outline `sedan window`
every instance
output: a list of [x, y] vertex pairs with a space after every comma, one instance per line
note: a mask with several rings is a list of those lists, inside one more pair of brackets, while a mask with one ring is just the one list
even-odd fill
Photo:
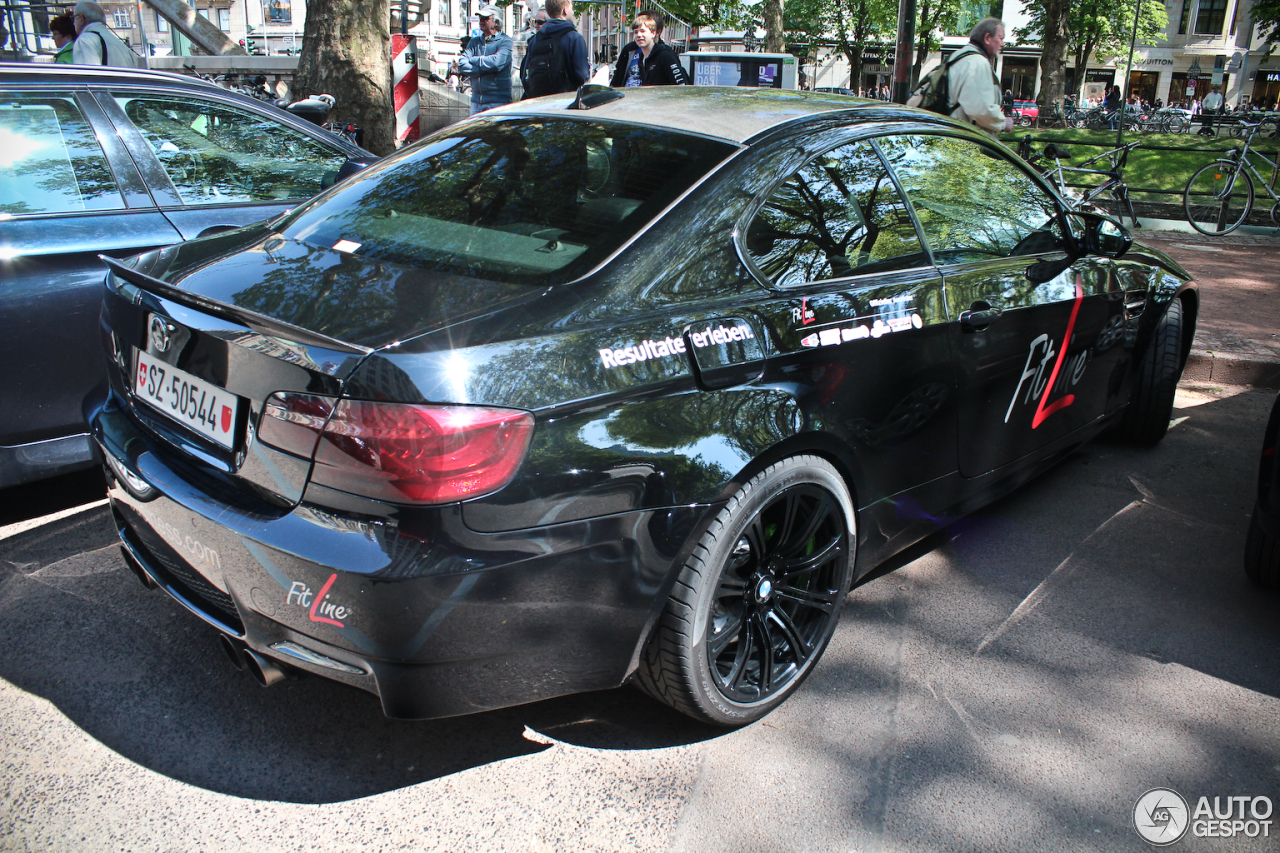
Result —
[[530, 275], [557, 273], [557, 279], [602, 260], [735, 149], [722, 142], [636, 126], [571, 119], [542, 118], [465, 122], [374, 165], [319, 202], [300, 208], [286, 220], [284, 235], [316, 245], [334, 247], [366, 258], [510, 280], [531, 281]]
[[14, 215], [123, 209], [124, 203], [102, 149], [85, 117], [70, 95], [33, 94], [0, 95], [0, 212]]
[[779, 286], [792, 286], [814, 281], [927, 264], [909, 213], [874, 148], [864, 141], [840, 147], [810, 161], [773, 193], [747, 228], [746, 248], [759, 270]]
[[967, 139], [938, 136], [900, 136], [876, 140], [897, 175], [919, 219], [926, 241], [940, 264], [956, 263], [983, 258], [1033, 254], [1060, 249], [1062, 242], [1055, 200], [1034, 180], [1000, 153]]
[[325, 173], [338, 169], [347, 158], [342, 153], [265, 116], [253, 112], [197, 98], [115, 93], [114, 98], [150, 145], [186, 205], [261, 202], [307, 198], [320, 192]]

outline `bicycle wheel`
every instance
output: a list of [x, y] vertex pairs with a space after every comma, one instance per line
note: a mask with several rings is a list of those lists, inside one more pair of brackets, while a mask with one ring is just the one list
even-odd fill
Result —
[[1195, 173], [1184, 191], [1184, 209], [1189, 222], [1198, 232], [1211, 236], [1227, 234], [1240, 226], [1251, 212], [1254, 201], [1254, 190], [1251, 178], [1236, 162], [1223, 160], [1208, 164]]
[[1256, 137], [1273, 139], [1280, 135], [1280, 118], [1264, 118], [1260, 123]]
[[1166, 132], [1175, 133], [1181, 133], [1186, 131], [1188, 124], [1186, 117], [1179, 114], [1168, 117], [1165, 123], [1165, 128]]

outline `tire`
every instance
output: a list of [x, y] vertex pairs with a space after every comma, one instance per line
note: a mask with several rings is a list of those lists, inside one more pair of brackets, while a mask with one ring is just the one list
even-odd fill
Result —
[[1024, 115], [1017, 117], [1016, 122], [1015, 122], [1017, 126], [1025, 128], [1033, 127], [1033, 119]]
[[1280, 542], [1263, 529], [1258, 520], [1258, 509], [1254, 508], [1246, 541], [1246, 548], [1244, 561], [1246, 574], [1251, 581], [1265, 588], [1280, 589]]
[[1182, 301], [1174, 299], [1158, 322], [1154, 334], [1140, 365], [1134, 388], [1118, 429], [1121, 438], [1132, 443], [1149, 447], [1156, 445], [1166, 434], [1170, 420], [1176, 387], [1181, 374], [1182, 330]]
[[1166, 123], [1166, 131], [1172, 133], [1182, 133], [1186, 131], [1188, 127], [1188, 121], [1184, 116], [1178, 115], [1169, 118]]
[[792, 695], [817, 663], [833, 632], [852, 576], [856, 531], [852, 500], [840, 475], [829, 463], [812, 455], [784, 458], [751, 479], [722, 508], [685, 563], [640, 662], [635, 681], [642, 691], [694, 718], [717, 725], [743, 725], [760, 719]]
[[1224, 235], [1233, 231], [1245, 221], [1254, 204], [1254, 188], [1249, 174], [1233, 161], [1220, 160], [1203, 167], [1195, 173], [1184, 191], [1184, 210], [1190, 224], [1200, 233], [1212, 236]]
[[1280, 135], [1280, 119], [1271, 118], [1261, 120], [1257, 133], [1257, 137], [1273, 139]]

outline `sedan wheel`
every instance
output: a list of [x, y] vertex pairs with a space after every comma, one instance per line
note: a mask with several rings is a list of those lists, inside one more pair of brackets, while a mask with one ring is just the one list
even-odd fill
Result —
[[833, 633], [852, 575], [855, 525], [852, 501], [841, 477], [830, 464], [815, 456], [797, 456], [778, 462], [749, 481], [720, 512], [684, 566], [636, 675], [638, 685], [656, 698], [689, 715], [719, 725], [738, 725], [758, 720], [786, 699], [812, 670]]

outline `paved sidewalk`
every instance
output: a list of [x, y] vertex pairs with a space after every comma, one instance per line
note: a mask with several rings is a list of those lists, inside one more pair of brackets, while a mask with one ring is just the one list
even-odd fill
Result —
[[1280, 237], [1267, 234], [1234, 234], [1223, 237], [1209, 237], [1193, 233], [1141, 230], [1135, 233], [1136, 240], [1165, 252], [1184, 266], [1200, 285], [1201, 304], [1191, 356], [1183, 375], [1187, 379], [1280, 389]]

